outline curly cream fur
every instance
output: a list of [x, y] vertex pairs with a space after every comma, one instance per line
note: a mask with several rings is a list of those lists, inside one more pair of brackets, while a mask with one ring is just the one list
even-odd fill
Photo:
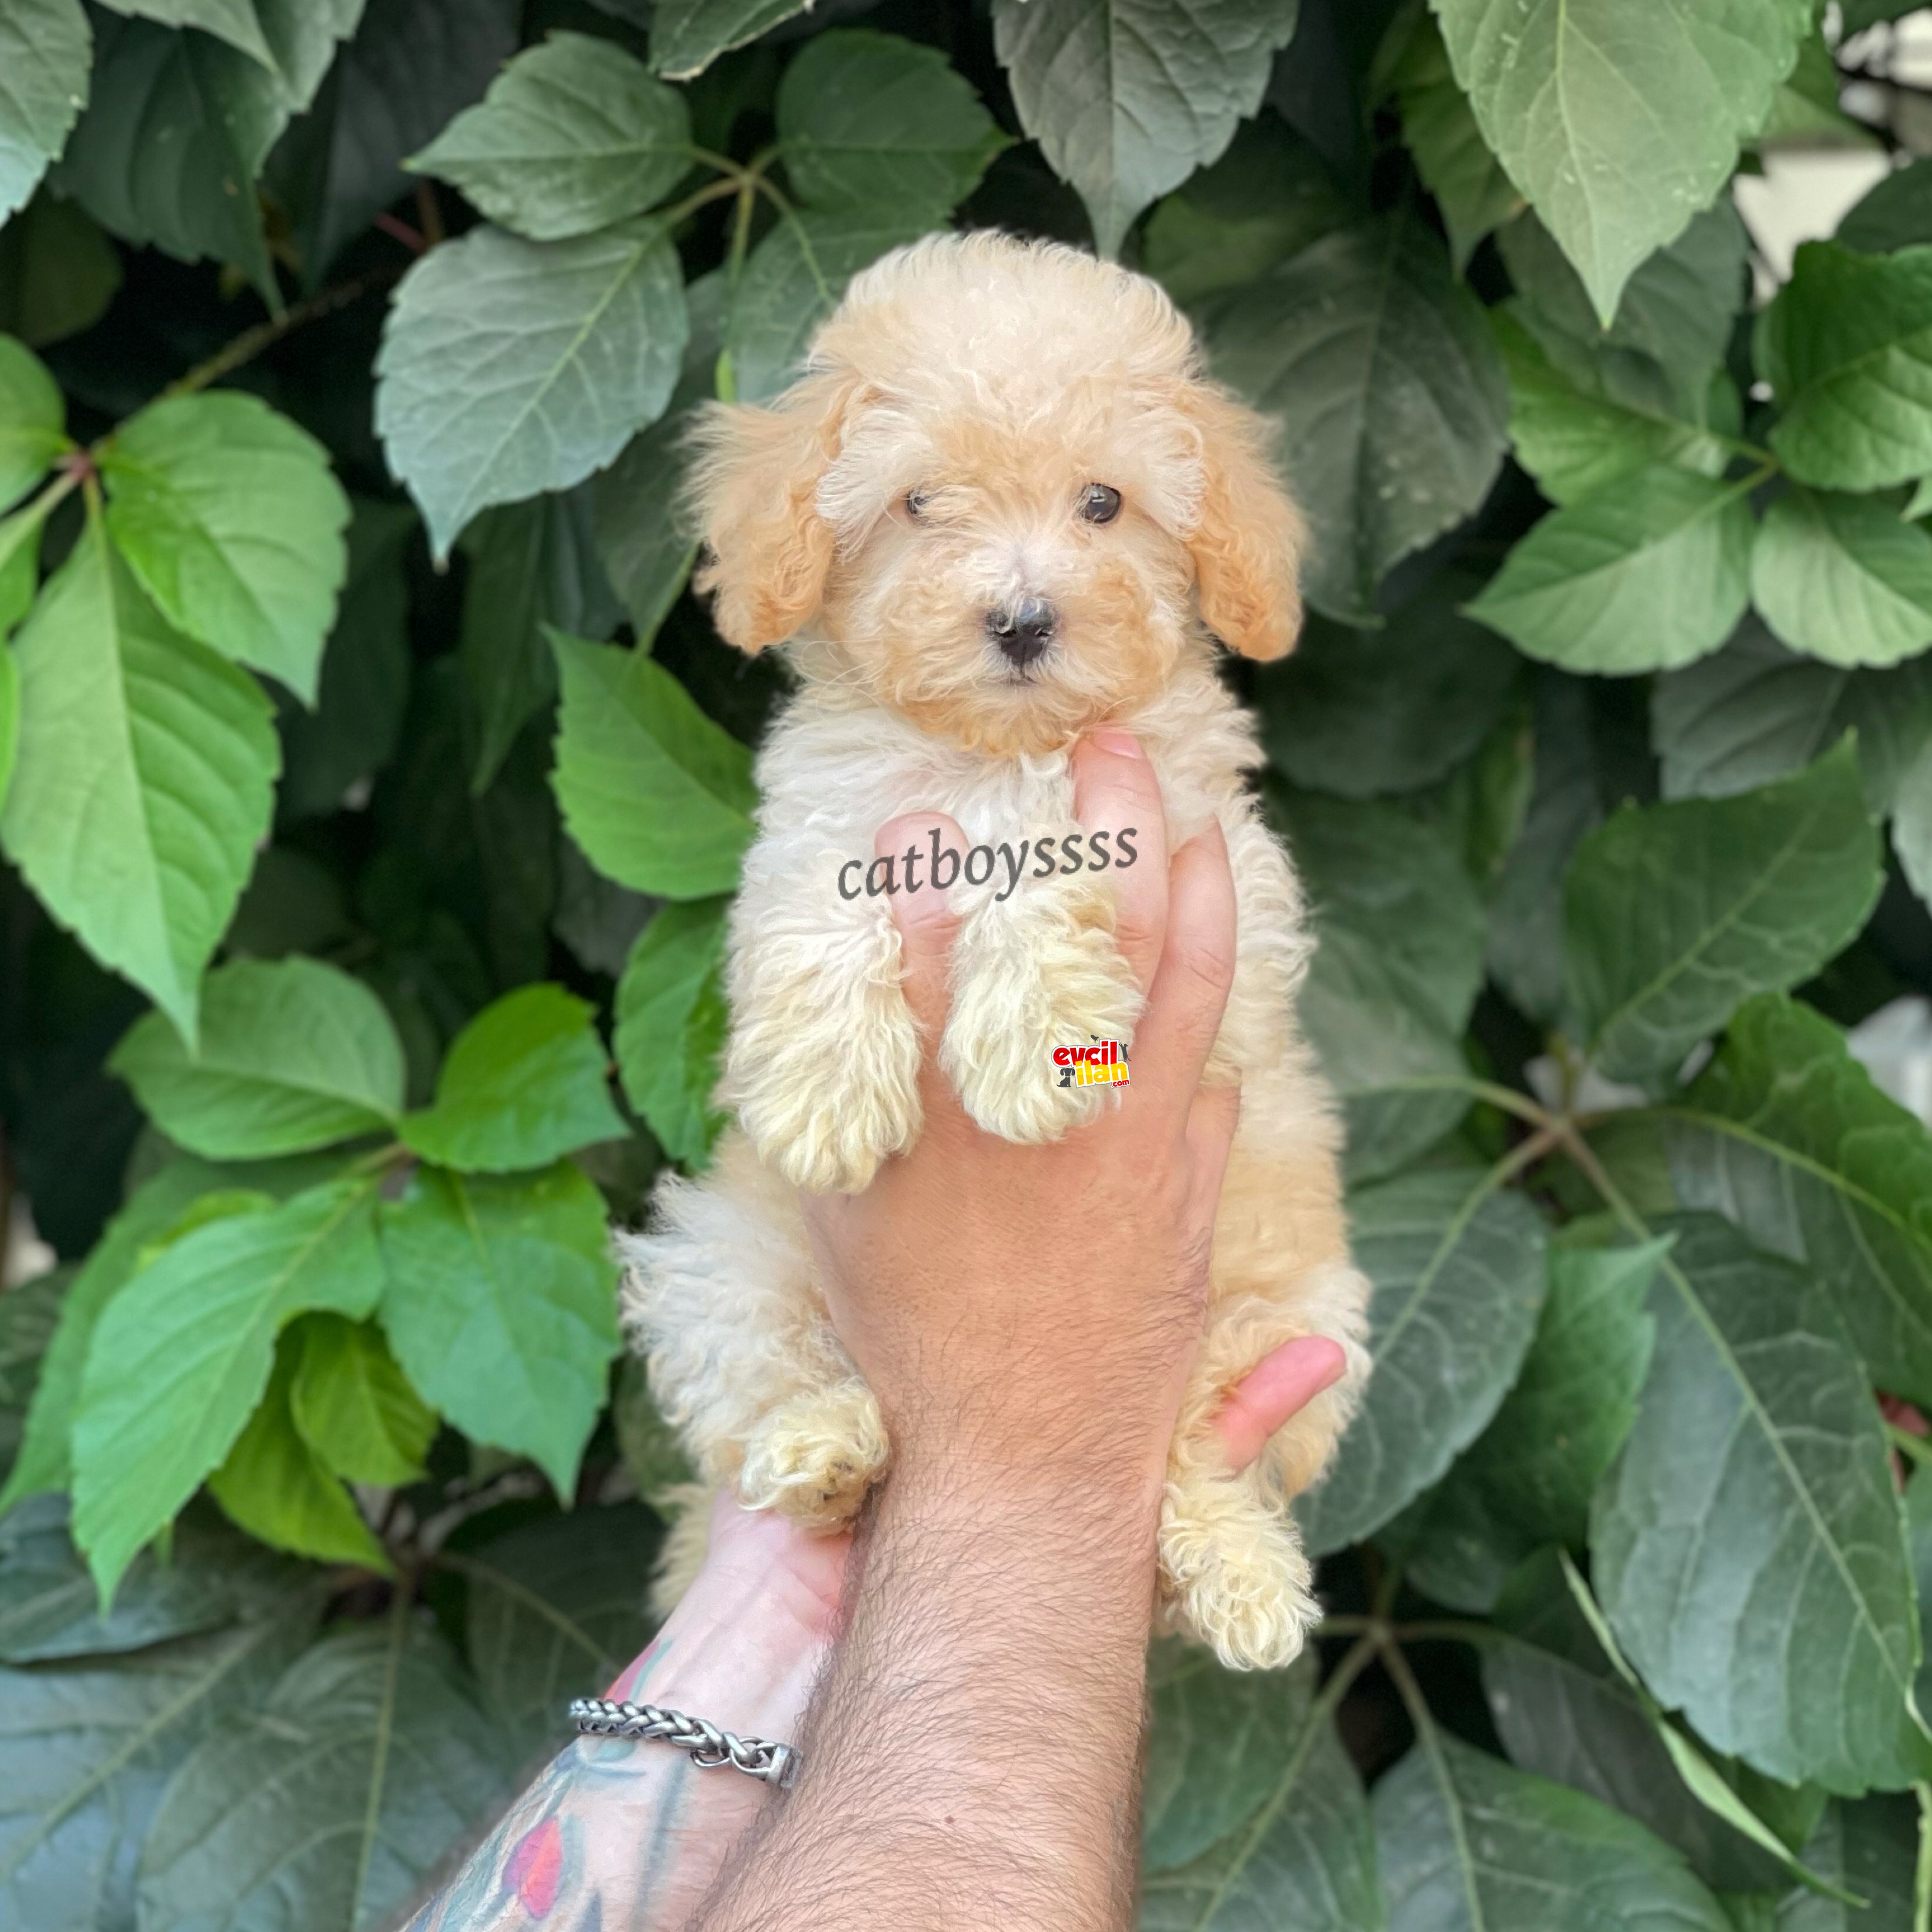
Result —
[[[899, 945], [886, 897], [842, 898], [836, 880], [886, 818], [916, 808], [949, 813], [972, 842], [1012, 844], [1073, 830], [1071, 743], [1103, 721], [1136, 732], [1160, 779], [1172, 843], [1217, 818], [1227, 838], [1240, 908], [1237, 976], [1208, 1078], [1241, 1083], [1242, 1113], [1216, 1226], [1208, 1327], [1174, 1442], [1160, 1532], [1164, 1618], [1239, 1666], [1276, 1666], [1297, 1654], [1316, 1611], [1288, 1502], [1319, 1475], [1365, 1379], [1366, 1283], [1348, 1263], [1331, 1103], [1293, 1027], [1293, 1000], [1310, 952], [1298, 884], [1244, 782], [1260, 759], [1250, 726], [1214, 671], [1212, 642], [1270, 658], [1293, 643], [1300, 521], [1265, 462], [1265, 426], [1202, 376], [1189, 326], [1153, 283], [1070, 249], [979, 234], [933, 238], [890, 256], [858, 278], [816, 340], [806, 376], [771, 408], [718, 407], [700, 432], [694, 497], [719, 629], [748, 650], [783, 641], [803, 682], [760, 753], [759, 830], [731, 918], [728, 981], [734, 1018], [721, 1094], [737, 1118], [703, 1181], [666, 1180], [649, 1232], [628, 1237], [627, 1318], [666, 1414], [683, 1432], [706, 1481], [820, 1528], [849, 1520], [889, 1455], [877, 1408], [827, 1322], [794, 1190], [856, 1189], [919, 1135], [918, 1040], [898, 989]], [[1094, 1034], [1130, 1040], [1141, 995], [1114, 949], [1106, 873], [954, 886], [960, 921], [940, 1066], [981, 1125], [1016, 1142], [1051, 1140], [1105, 1102], [1101, 1090], [1058, 1088], [1049, 1050]], [[1272, 1347], [1310, 1333], [1342, 1343], [1348, 1372], [1279, 1433], [1250, 1471], [1232, 1474], [1210, 1424], [1226, 1389]], [[1023, 593], [1048, 596], [1061, 615], [1053, 648], [1018, 677], [987, 640], [985, 612]], [[1095, 528], [1076, 514], [1090, 482], [1121, 491], [1118, 521]]]

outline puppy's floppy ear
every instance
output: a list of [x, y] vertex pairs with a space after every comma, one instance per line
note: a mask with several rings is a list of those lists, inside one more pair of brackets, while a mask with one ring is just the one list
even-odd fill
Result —
[[689, 440], [692, 457], [686, 492], [706, 554], [694, 581], [700, 592], [714, 592], [713, 624], [725, 640], [752, 653], [790, 637], [818, 611], [835, 548], [835, 533], [818, 511], [814, 498], [820, 481], [838, 452], [844, 420], [856, 386], [849, 374], [820, 374], [800, 380], [771, 406], [712, 404], [703, 410]]
[[1194, 561], [1202, 620], [1230, 649], [1260, 661], [1280, 658], [1293, 647], [1303, 616], [1297, 576], [1306, 532], [1303, 519], [1275, 472], [1267, 450], [1271, 432], [1263, 418], [1216, 386], [1196, 380], [1186, 384], [1181, 406], [1199, 433], [1204, 480], [1198, 518], [1188, 544]]

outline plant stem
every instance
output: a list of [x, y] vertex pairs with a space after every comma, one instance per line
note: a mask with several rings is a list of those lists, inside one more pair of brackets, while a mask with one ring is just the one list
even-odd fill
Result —
[[197, 393], [254, 358], [298, 327], [345, 308], [366, 293], [399, 278], [383, 274], [362, 277], [334, 286], [284, 310], [281, 314], [241, 333], [215, 354], [192, 368], [162, 392], [169, 398]]
[[1932, 1466], [1932, 1442], [1887, 1420], [1883, 1426], [1887, 1438], [1891, 1445], [1921, 1466]]

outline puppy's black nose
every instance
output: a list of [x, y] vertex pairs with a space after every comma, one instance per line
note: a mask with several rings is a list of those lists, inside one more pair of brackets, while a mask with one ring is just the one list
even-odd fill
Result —
[[1013, 607], [989, 611], [986, 621], [988, 634], [1012, 663], [1024, 669], [1042, 656], [1054, 636], [1058, 616], [1053, 606], [1042, 598], [1029, 596]]

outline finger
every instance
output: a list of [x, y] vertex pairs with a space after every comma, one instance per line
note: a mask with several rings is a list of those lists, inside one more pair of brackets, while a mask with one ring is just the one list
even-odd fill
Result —
[[1294, 1339], [1272, 1351], [1229, 1392], [1213, 1423], [1226, 1448], [1232, 1467], [1238, 1472], [1258, 1457], [1270, 1438], [1318, 1395], [1339, 1380], [1346, 1369], [1346, 1355], [1340, 1345], [1326, 1337], [1312, 1336]]
[[1185, 1132], [1192, 1166], [1196, 1202], [1204, 1222], [1212, 1226], [1240, 1113], [1241, 1092], [1238, 1085], [1213, 1085], [1197, 1089], [1190, 1105]]
[[[892, 878], [898, 887], [889, 901], [902, 944], [902, 991], [932, 1052], [944, 1027], [950, 1006], [949, 973], [951, 948], [957, 921], [948, 893], [931, 883], [933, 853], [963, 854], [968, 844], [955, 820], [938, 813], [913, 813], [894, 818], [880, 826], [874, 840], [876, 855], [896, 861]], [[916, 888], [908, 890], [909, 869]], [[949, 886], [957, 880], [956, 872], [946, 880]]]
[[1108, 856], [1116, 908], [1115, 941], [1144, 992], [1150, 986], [1157, 968], [1167, 921], [1168, 885], [1164, 806], [1154, 769], [1132, 734], [1115, 728], [1102, 728], [1090, 733], [1075, 748], [1072, 758], [1075, 814], [1090, 836], [1090, 867], [1094, 833], [1105, 834], [1110, 844], [1099, 848]]
[[1218, 823], [1211, 821], [1207, 829], [1179, 849], [1170, 868], [1168, 920], [1160, 962], [1136, 1036], [1133, 1070], [1136, 1085], [1144, 1082], [1182, 1114], [1190, 1107], [1220, 1025], [1234, 968], [1238, 926], [1235, 892], [1226, 843]]

